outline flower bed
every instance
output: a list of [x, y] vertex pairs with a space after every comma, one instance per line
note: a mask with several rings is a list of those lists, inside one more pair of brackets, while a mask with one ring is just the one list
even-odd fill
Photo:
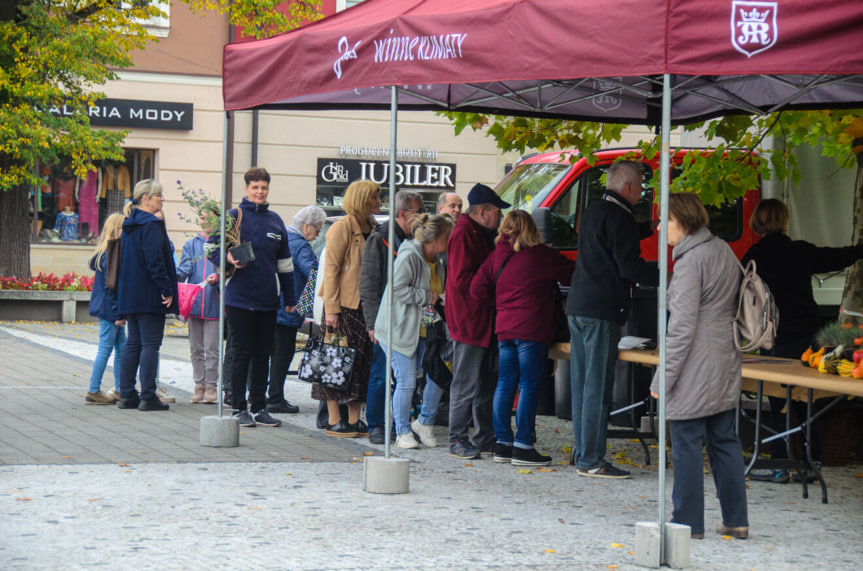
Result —
[[52, 273], [47, 274], [41, 273], [35, 276], [31, 276], [29, 280], [23, 280], [16, 277], [8, 277], [0, 276], [0, 290], [57, 291], [91, 291], [93, 284], [93, 277], [79, 276], [73, 272], [60, 277]]
[[89, 316], [88, 304], [94, 278], [70, 273], [58, 278], [52, 273], [47, 274], [41, 273], [26, 280], [0, 276], [0, 320], [17, 320], [22, 319], [69, 322], [94, 320]]

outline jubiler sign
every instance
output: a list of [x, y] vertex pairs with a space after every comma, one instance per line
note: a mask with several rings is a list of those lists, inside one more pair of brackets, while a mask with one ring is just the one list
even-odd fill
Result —
[[[193, 130], [193, 104], [185, 103], [115, 99], [104, 99], [96, 102], [94, 106], [89, 108], [88, 114], [91, 126], [106, 126], [182, 130]], [[50, 107], [49, 112], [57, 116], [72, 115], [76, 112], [66, 105]]]
[[[380, 161], [319, 158], [317, 162], [317, 184], [321, 186], [344, 186], [356, 180], [368, 179], [385, 186], [389, 185], [390, 175], [390, 162]], [[456, 172], [456, 164], [396, 162], [394, 184], [399, 187], [426, 188], [441, 190], [455, 190]]]

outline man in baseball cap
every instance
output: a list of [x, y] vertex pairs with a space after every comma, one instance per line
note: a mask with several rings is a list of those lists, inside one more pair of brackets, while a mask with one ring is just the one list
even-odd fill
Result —
[[[502, 215], [501, 209], [512, 206], [503, 200], [488, 186], [477, 184], [468, 193], [469, 207], [459, 219], [448, 243], [447, 278], [445, 288], [445, 311], [450, 334], [454, 343], [453, 366], [453, 379], [450, 388], [449, 426], [450, 436], [450, 454], [461, 459], [476, 459], [483, 453], [492, 454], [496, 439], [492, 419], [492, 402], [497, 379], [497, 362], [497, 353], [489, 350], [496, 342], [493, 330], [494, 309], [474, 302], [469, 295], [471, 281], [484, 260], [494, 250], [494, 242]], [[475, 428], [472, 441], [467, 432], [472, 415]]]

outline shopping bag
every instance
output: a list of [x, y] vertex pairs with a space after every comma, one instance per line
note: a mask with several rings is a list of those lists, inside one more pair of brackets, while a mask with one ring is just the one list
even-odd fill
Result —
[[188, 319], [195, 301], [202, 290], [202, 285], [179, 282], [178, 285], [178, 297], [179, 313], [183, 318]]
[[317, 273], [317, 268], [313, 268], [310, 272], [305, 286], [298, 301], [296, 309], [296, 313], [305, 318], [313, 318], [314, 306], [315, 288]]
[[301, 362], [298, 372], [299, 380], [312, 383], [319, 383], [325, 387], [342, 388], [347, 384], [355, 361], [356, 349], [347, 346], [347, 338], [339, 333], [323, 332], [317, 338], [309, 338]]

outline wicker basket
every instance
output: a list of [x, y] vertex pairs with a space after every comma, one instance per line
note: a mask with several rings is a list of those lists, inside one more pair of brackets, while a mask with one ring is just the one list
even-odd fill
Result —
[[[843, 466], [855, 461], [857, 445], [863, 435], [863, 411], [857, 408], [845, 408], [829, 411], [822, 417], [818, 421], [821, 433], [823, 451], [821, 461], [823, 466]], [[799, 459], [803, 456], [802, 437], [796, 433], [792, 438], [792, 448]]]

